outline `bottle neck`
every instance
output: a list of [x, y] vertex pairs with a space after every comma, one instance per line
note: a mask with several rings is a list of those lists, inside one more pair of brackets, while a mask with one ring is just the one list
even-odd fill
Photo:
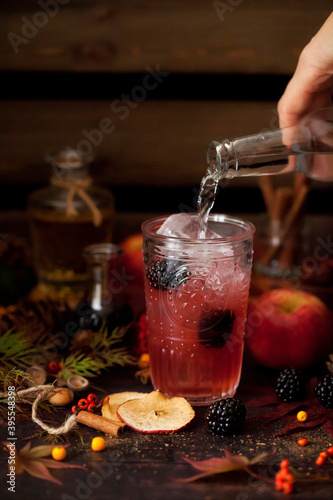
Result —
[[61, 181], [67, 181], [84, 180], [88, 178], [89, 174], [89, 165], [92, 161], [92, 157], [84, 157], [74, 150], [70, 149], [66, 149], [56, 152], [50, 153], [45, 157], [52, 167], [53, 173], [53, 177]]
[[289, 161], [291, 157], [298, 153], [293, 148], [291, 142], [289, 146], [284, 140], [281, 129], [263, 134], [259, 134], [237, 138], [232, 141], [226, 140], [222, 142], [213, 142], [209, 145], [207, 157], [208, 167], [217, 178], [221, 179], [225, 178], [230, 179], [235, 177], [256, 176], [272, 174], [279, 174], [291, 172], [295, 169], [294, 162]]
[[333, 107], [315, 111], [304, 117], [296, 126], [273, 130], [221, 142], [212, 142], [208, 149], [208, 170], [211, 176], [217, 181], [224, 178], [278, 174], [293, 172], [303, 173], [314, 180], [333, 181]]

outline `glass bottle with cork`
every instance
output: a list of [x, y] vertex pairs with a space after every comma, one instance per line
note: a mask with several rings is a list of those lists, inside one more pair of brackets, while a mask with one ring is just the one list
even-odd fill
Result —
[[109, 243], [112, 239], [112, 230], [114, 215], [114, 199], [112, 193], [107, 189], [93, 185], [93, 181], [89, 174], [89, 167], [93, 157], [84, 157], [74, 150], [69, 148], [45, 156], [53, 170], [49, 186], [38, 190], [31, 194], [28, 201], [28, 214], [30, 223], [35, 262], [39, 285], [48, 292], [54, 292], [58, 295], [75, 294], [79, 296], [85, 291], [87, 276], [86, 263], [83, 256], [83, 249], [89, 245], [96, 243]]

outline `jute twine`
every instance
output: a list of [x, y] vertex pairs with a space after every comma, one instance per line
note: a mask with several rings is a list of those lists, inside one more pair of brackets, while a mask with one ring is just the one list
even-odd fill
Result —
[[77, 216], [79, 212], [75, 209], [73, 201], [76, 194], [85, 202], [91, 211], [93, 215], [93, 222], [96, 227], [100, 226], [102, 222], [102, 216], [100, 211], [97, 207], [93, 199], [87, 194], [86, 190], [91, 186], [92, 182], [92, 178], [90, 177], [83, 179], [74, 179], [65, 181], [52, 176], [51, 181], [51, 185], [58, 187], [68, 190], [68, 193], [66, 203], [66, 212], [68, 216]]
[[[32, 421], [38, 425], [44, 430], [53, 435], [57, 435], [64, 434], [70, 431], [76, 424], [76, 414], [73, 414], [65, 420], [65, 421], [60, 427], [56, 428], [51, 427], [40, 420], [40, 419], [37, 415], [37, 406], [39, 402], [46, 396], [55, 390], [54, 385], [49, 384], [47, 385], [42, 385], [36, 386], [26, 389], [17, 391], [16, 395], [20, 398], [20, 402], [31, 403], [30, 401], [22, 399], [22, 396], [35, 392], [39, 393], [36, 398], [32, 404]], [[0, 393], [0, 397], [4, 397], [8, 396], [8, 393]]]

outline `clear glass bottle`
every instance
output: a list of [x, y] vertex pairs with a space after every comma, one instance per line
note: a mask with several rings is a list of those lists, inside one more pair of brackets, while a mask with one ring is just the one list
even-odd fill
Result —
[[117, 308], [117, 297], [114, 297], [111, 289], [109, 285], [111, 274], [118, 270], [122, 254], [122, 250], [117, 245], [109, 243], [97, 244], [90, 245], [84, 249], [83, 254], [86, 263], [88, 275], [87, 286], [84, 301], [78, 306], [77, 311], [79, 319], [79, 326], [83, 329], [89, 329], [93, 331], [98, 331], [106, 322], [111, 315], [114, 314]]
[[220, 142], [213, 141], [209, 146], [207, 154], [208, 170], [214, 180], [244, 176], [255, 176], [293, 172], [302, 173], [316, 180], [333, 181], [333, 108], [325, 108], [310, 113], [299, 122], [297, 126], [274, 130]]
[[96, 243], [111, 243], [114, 214], [114, 201], [112, 193], [104, 188], [94, 186], [89, 175], [89, 168], [92, 158], [82, 157], [76, 150], [67, 149], [46, 156], [53, 170], [49, 186], [33, 192], [28, 199], [28, 210], [36, 268], [39, 284], [45, 286], [47, 291], [59, 294], [83, 294], [86, 286], [87, 276], [86, 263], [83, 256], [83, 249], [89, 245]]
[[111, 334], [114, 328], [129, 324], [133, 319], [132, 310], [126, 300], [125, 290], [127, 285], [122, 272], [123, 266], [123, 251], [118, 245], [110, 243], [91, 244], [83, 250], [83, 256], [86, 262], [88, 277], [86, 291], [83, 299], [78, 305], [76, 309], [79, 327], [84, 330], [91, 330], [95, 332], [107, 328], [109, 334]]

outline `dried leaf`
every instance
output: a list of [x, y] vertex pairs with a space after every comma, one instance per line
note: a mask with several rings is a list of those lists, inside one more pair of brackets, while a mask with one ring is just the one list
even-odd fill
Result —
[[309, 402], [292, 402], [290, 403], [280, 403], [273, 411], [263, 414], [260, 415], [260, 418], [270, 419], [268, 420], [274, 421], [280, 418], [284, 417], [293, 412], [301, 407], [304, 407]]
[[252, 399], [246, 403], [247, 408], [248, 407], [257, 407], [273, 405], [277, 405], [281, 403], [281, 401], [275, 393], [274, 394], [270, 393], [263, 396], [257, 397]]
[[312, 428], [317, 427], [324, 424], [325, 423], [327, 419], [325, 415], [323, 416], [317, 416], [316, 418], [310, 419], [304, 422], [299, 422], [296, 418], [291, 421], [281, 430], [273, 434], [275, 436], [281, 436], [293, 431], [304, 431], [304, 428]]
[[[271, 421], [275, 421], [279, 419], [294, 419], [290, 422], [282, 429], [273, 435], [278, 436], [284, 435], [290, 432], [304, 431], [304, 427], [312, 428], [321, 426], [324, 431], [333, 436], [333, 411], [320, 405], [318, 401], [314, 396], [314, 388], [318, 380], [318, 377], [312, 377], [307, 384], [307, 398], [302, 401], [292, 402], [287, 403], [280, 400], [277, 396], [274, 389], [271, 388], [270, 393], [250, 400], [245, 404], [248, 408], [253, 407], [257, 407], [261, 408], [265, 406], [272, 406], [271, 410], [264, 413], [257, 413], [253, 415], [247, 415], [247, 419], [266, 419]], [[308, 413], [308, 418], [306, 422], [299, 422], [296, 417], [296, 411], [302, 408]]]
[[[49, 468], [66, 469], [73, 468], [87, 470], [85, 467], [73, 464], [69, 464], [51, 459], [43, 458], [50, 456], [54, 447], [53, 445], [42, 445], [31, 448], [31, 443], [29, 442], [16, 454], [15, 461], [15, 468], [16, 474], [21, 474], [24, 470], [32, 476], [61, 485], [61, 481], [57, 479], [50, 473]], [[9, 452], [8, 446], [9, 442], [3, 442], [8, 452]], [[68, 448], [69, 444], [63, 446]]]
[[56, 479], [49, 471], [47, 467], [40, 461], [32, 460], [28, 461], [25, 461], [24, 466], [24, 470], [26, 470], [31, 476], [50, 481], [60, 485], [62, 484], [60, 480]]
[[224, 458], [212, 458], [207, 460], [199, 461], [193, 460], [183, 456], [184, 460], [192, 465], [197, 470], [201, 471], [201, 473], [188, 478], [180, 479], [173, 479], [174, 481], [186, 483], [192, 482], [202, 478], [222, 473], [239, 470], [243, 470], [256, 477], [267, 481], [267, 478], [262, 478], [252, 472], [249, 468], [250, 466], [260, 462], [270, 454], [266, 453], [262, 453], [251, 459], [240, 455], [233, 455], [226, 449], [224, 450], [225, 456]]
[[[54, 446], [50, 445], [45, 445], [37, 446], [31, 449], [30, 450], [31, 443], [29, 442], [20, 450], [19, 455], [22, 457], [26, 457], [31, 459], [35, 459], [43, 457], [50, 456], [52, 452], [52, 450]], [[66, 445], [62, 446], [66, 448]]]

